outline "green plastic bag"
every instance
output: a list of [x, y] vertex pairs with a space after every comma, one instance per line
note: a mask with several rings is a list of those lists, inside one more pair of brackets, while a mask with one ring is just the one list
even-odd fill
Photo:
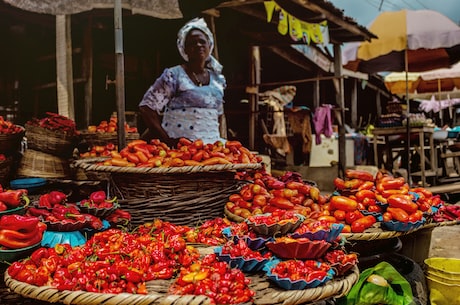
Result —
[[[377, 304], [396, 305], [406, 305], [415, 304], [413, 300], [413, 296], [410, 284], [407, 281], [392, 265], [384, 261], [371, 268], [364, 270], [360, 275], [359, 281], [355, 284], [347, 295], [337, 300], [337, 305], [373, 305]], [[374, 274], [382, 277], [390, 284], [387, 286], [378, 285], [372, 282], [368, 282], [368, 278]]]

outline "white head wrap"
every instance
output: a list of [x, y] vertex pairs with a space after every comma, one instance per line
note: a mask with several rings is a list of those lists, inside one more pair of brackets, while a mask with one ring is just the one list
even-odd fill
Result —
[[[178, 32], [177, 45], [180, 54], [184, 60], [188, 62], [188, 56], [185, 52], [185, 42], [187, 34], [193, 29], [197, 29], [203, 32], [207, 36], [210, 46], [210, 53], [212, 52], [214, 45], [214, 40], [213, 35], [207, 25], [203, 18], [194, 18], [184, 25]], [[215, 71], [221, 73], [223, 66], [211, 55], [210, 55], [207, 62], [206, 66], [210, 69]]]

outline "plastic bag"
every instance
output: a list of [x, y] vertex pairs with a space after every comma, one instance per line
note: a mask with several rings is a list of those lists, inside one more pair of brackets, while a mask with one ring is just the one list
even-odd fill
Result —
[[[365, 270], [361, 273], [358, 282], [355, 284], [347, 295], [337, 300], [337, 305], [373, 305], [377, 304], [398, 305], [408, 305], [413, 304], [413, 296], [410, 284], [392, 265], [387, 262], [381, 262], [373, 267]], [[379, 285], [368, 281], [368, 278], [374, 274], [382, 277], [390, 284], [386, 286]]]

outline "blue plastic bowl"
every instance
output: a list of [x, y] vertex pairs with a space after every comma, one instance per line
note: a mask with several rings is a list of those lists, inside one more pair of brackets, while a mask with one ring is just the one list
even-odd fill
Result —
[[22, 179], [17, 179], [10, 181], [10, 185], [11, 189], [27, 189], [29, 193], [39, 190], [39, 189], [47, 184], [47, 180], [43, 178], [20, 178]]

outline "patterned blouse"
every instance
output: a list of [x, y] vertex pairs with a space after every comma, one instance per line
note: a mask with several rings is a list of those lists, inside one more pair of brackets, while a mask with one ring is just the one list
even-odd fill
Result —
[[159, 113], [163, 112], [163, 117], [162, 126], [171, 138], [176, 138], [185, 137], [192, 140], [201, 139], [208, 143], [212, 143], [218, 140], [222, 141], [219, 135], [219, 126], [218, 117], [224, 113], [223, 102], [224, 90], [226, 86], [226, 81], [224, 76], [209, 69], [210, 81], [208, 85], [198, 86], [191, 80], [181, 65], [178, 65], [170, 68], [166, 68], [162, 74], [146, 92], [139, 106], [146, 106]]

